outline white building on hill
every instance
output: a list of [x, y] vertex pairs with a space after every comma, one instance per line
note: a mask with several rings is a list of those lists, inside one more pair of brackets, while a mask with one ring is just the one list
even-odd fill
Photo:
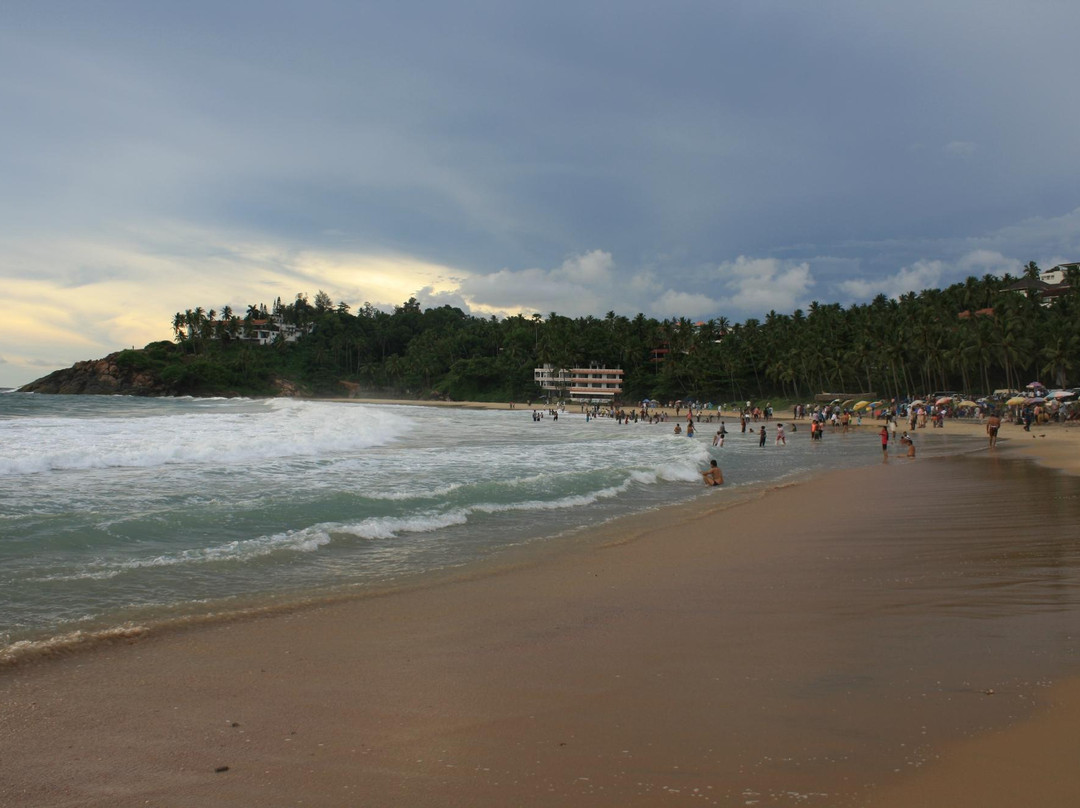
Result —
[[610, 403], [621, 394], [623, 381], [623, 370], [619, 368], [609, 368], [593, 363], [588, 367], [564, 369], [557, 369], [549, 363], [534, 369], [534, 380], [539, 387], [546, 392], [560, 396], [569, 395], [570, 399], [575, 401], [601, 403]]

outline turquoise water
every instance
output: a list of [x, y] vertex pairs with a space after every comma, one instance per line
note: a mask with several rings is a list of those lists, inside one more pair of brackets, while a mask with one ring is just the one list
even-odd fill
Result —
[[[534, 423], [530, 410], [474, 410], [311, 401], [47, 396], [7, 393], [0, 395], [0, 647], [141, 621], [195, 614], [273, 598], [308, 597], [394, 582], [405, 576], [468, 564], [510, 545], [539, 541], [624, 515], [705, 496], [732, 497], [826, 469], [881, 462], [873, 428], [812, 443], [806, 426], [775, 447], [771, 424], [766, 447], [729, 420], [726, 446], [711, 446], [718, 424], [702, 423], [695, 438], [672, 435], [672, 423], [620, 425], [609, 419], [590, 420], [572, 411]], [[729, 483], [720, 491], [705, 489], [697, 473], [716, 457]], [[972, 443], [936, 435], [930, 453], [950, 453], [969, 449]]]

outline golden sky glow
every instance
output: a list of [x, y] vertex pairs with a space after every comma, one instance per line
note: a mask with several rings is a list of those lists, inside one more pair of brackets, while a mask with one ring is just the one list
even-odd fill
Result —
[[[11, 279], [6, 286], [10, 309], [0, 321], [0, 355], [9, 384], [21, 384], [44, 375], [46, 371], [129, 347], [141, 347], [152, 341], [173, 339], [172, 319], [175, 312], [202, 306], [206, 311], [228, 305], [241, 317], [249, 304], [272, 306], [277, 297], [288, 303], [300, 292], [312, 300], [318, 291], [325, 291], [335, 303], [343, 301], [354, 309], [367, 302], [385, 310], [401, 304], [425, 287], [435, 292], [452, 292], [465, 273], [444, 266], [400, 256], [376, 256], [357, 253], [308, 251], [291, 254], [274, 244], [249, 242], [226, 243], [219, 234], [199, 238], [217, 243], [210, 256], [147, 254], [133, 245], [122, 247], [83, 241], [52, 245], [47, 254], [59, 263], [90, 268], [85, 279], [59, 278]], [[23, 256], [31, 265], [46, 258], [34, 249]]]

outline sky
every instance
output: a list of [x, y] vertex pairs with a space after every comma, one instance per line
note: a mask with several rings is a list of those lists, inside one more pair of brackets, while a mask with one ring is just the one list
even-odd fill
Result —
[[424, 307], [448, 304], [480, 316], [522, 313], [745, 319], [805, 308], [813, 301], [853, 304], [993, 274], [1080, 260], [1080, 109], [1076, 102], [1078, 3], [985, 0], [666, 2], [490, 2], [195, 0], [178, 3], [46, 0], [2, 3], [0, 62], [0, 387], [21, 385], [74, 362], [172, 337], [172, 315], [189, 308], [235, 309], [325, 291], [335, 302], [391, 309], [414, 296]]

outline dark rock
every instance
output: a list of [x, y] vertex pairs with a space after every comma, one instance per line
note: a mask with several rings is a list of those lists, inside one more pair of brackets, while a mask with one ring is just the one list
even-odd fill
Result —
[[30, 392], [50, 394], [88, 394], [150, 396], [165, 396], [174, 394], [173, 390], [159, 378], [145, 371], [124, 367], [117, 363], [118, 352], [101, 359], [78, 362], [70, 368], [59, 370], [20, 388], [19, 392]]

